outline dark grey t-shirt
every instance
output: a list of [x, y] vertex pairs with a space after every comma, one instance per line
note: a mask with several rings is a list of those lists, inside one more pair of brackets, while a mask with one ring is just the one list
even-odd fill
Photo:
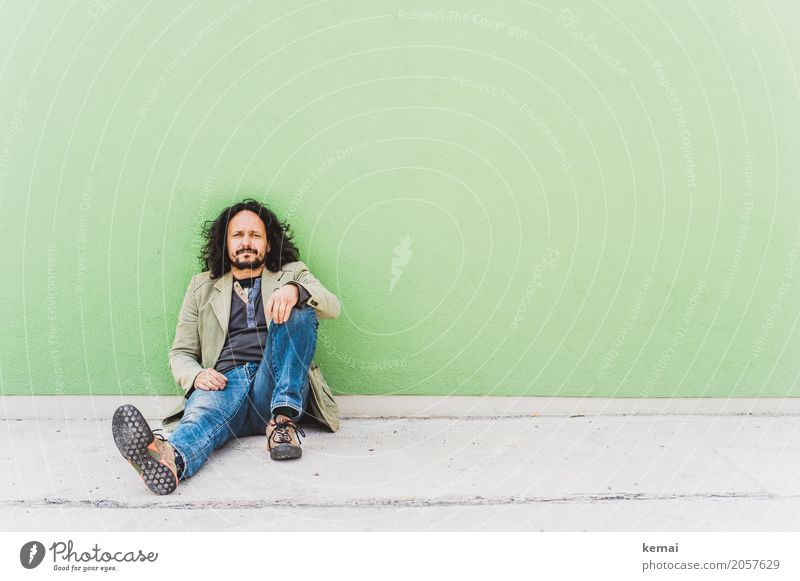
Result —
[[[260, 285], [260, 276], [246, 279], [237, 279], [245, 292], [251, 297], [252, 307], [248, 322], [248, 307], [233, 289], [231, 300], [231, 310], [227, 337], [215, 367], [218, 372], [224, 373], [236, 367], [249, 362], [257, 363], [261, 361], [266, 344], [268, 332], [268, 323], [265, 316]], [[309, 297], [309, 293], [298, 284], [299, 291], [299, 301], [295, 308], [304, 306]], [[258, 289], [252, 290], [258, 280]]]

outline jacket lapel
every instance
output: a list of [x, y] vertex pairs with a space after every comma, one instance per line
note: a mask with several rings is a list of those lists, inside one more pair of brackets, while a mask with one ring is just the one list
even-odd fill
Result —
[[217, 280], [213, 286], [215, 294], [210, 300], [212, 308], [223, 331], [222, 336], [223, 338], [227, 336], [230, 316], [231, 306], [232, 283], [233, 279], [232, 273], [229, 271]]
[[[233, 283], [233, 274], [229, 271], [217, 280], [213, 286], [215, 294], [211, 297], [210, 302], [216, 317], [223, 331], [223, 337], [227, 336], [229, 325], [231, 306]], [[272, 272], [265, 268], [262, 272], [261, 283], [262, 305], [266, 316], [266, 308], [268, 299], [272, 292], [284, 284], [289, 278], [284, 271]]]

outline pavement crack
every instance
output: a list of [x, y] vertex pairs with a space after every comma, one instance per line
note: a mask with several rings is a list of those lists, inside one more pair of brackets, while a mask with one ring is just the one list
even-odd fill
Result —
[[620, 492], [605, 494], [582, 494], [548, 497], [524, 496], [512, 496], [492, 498], [474, 497], [443, 499], [420, 498], [392, 499], [369, 498], [356, 500], [328, 502], [323, 500], [306, 502], [289, 499], [250, 499], [160, 500], [143, 502], [108, 499], [72, 499], [57, 497], [45, 497], [33, 499], [12, 499], [0, 500], [0, 508], [24, 507], [29, 508], [87, 508], [121, 510], [132, 509], [205, 510], [236, 510], [282, 508], [317, 509], [368, 508], [421, 508], [499, 506], [503, 505], [564, 504], [575, 503], [579, 504], [613, 502], [731, 500], [739, 499], [756, 500], [799, 499], [800, 495], [778, 495], [760, 492], [734, 493], [655, 494]]

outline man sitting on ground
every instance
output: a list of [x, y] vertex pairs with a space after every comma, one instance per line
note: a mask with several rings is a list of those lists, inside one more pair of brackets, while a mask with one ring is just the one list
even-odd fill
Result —
[[341, 302], [308, 271], [291, 239], [287, 225], [281, 223], [273, 212], [255, 200], [247, 199], [222, 211], [204, 230], [207, 241], [200, 257], [206, 271], [191, 278], [181, 309], [169, 361], [174, 378], [186, 391], [180, 422], [168, 440], [152, 431], [139, 410], [128, 403], [116, 409], [112, 423], [113, 438], [122, 455], [132, 464], [152, 492], [167, 495], [175, 490], [179, 481], [195, 475], [212, 453], [233, 438], [264, 433], [272, 460], [300, 459], [302, 452], [299, 434], [306, 435], [296, 422], [306, 412], [334, 432], [338, 427], [338, 409], [313, 357], [317, 341], [318, 318], [337, 318]]

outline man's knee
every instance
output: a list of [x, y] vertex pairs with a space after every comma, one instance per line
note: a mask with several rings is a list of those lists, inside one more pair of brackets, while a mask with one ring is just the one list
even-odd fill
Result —
[[305, 326], [309, 325], [316, 326], [317, 320], [315, 309], [309, 306], [304, 306], [302, 307], [296, 307], [291, 310], [288, 320], [280, 325], [289, 326], [287, 327]]

